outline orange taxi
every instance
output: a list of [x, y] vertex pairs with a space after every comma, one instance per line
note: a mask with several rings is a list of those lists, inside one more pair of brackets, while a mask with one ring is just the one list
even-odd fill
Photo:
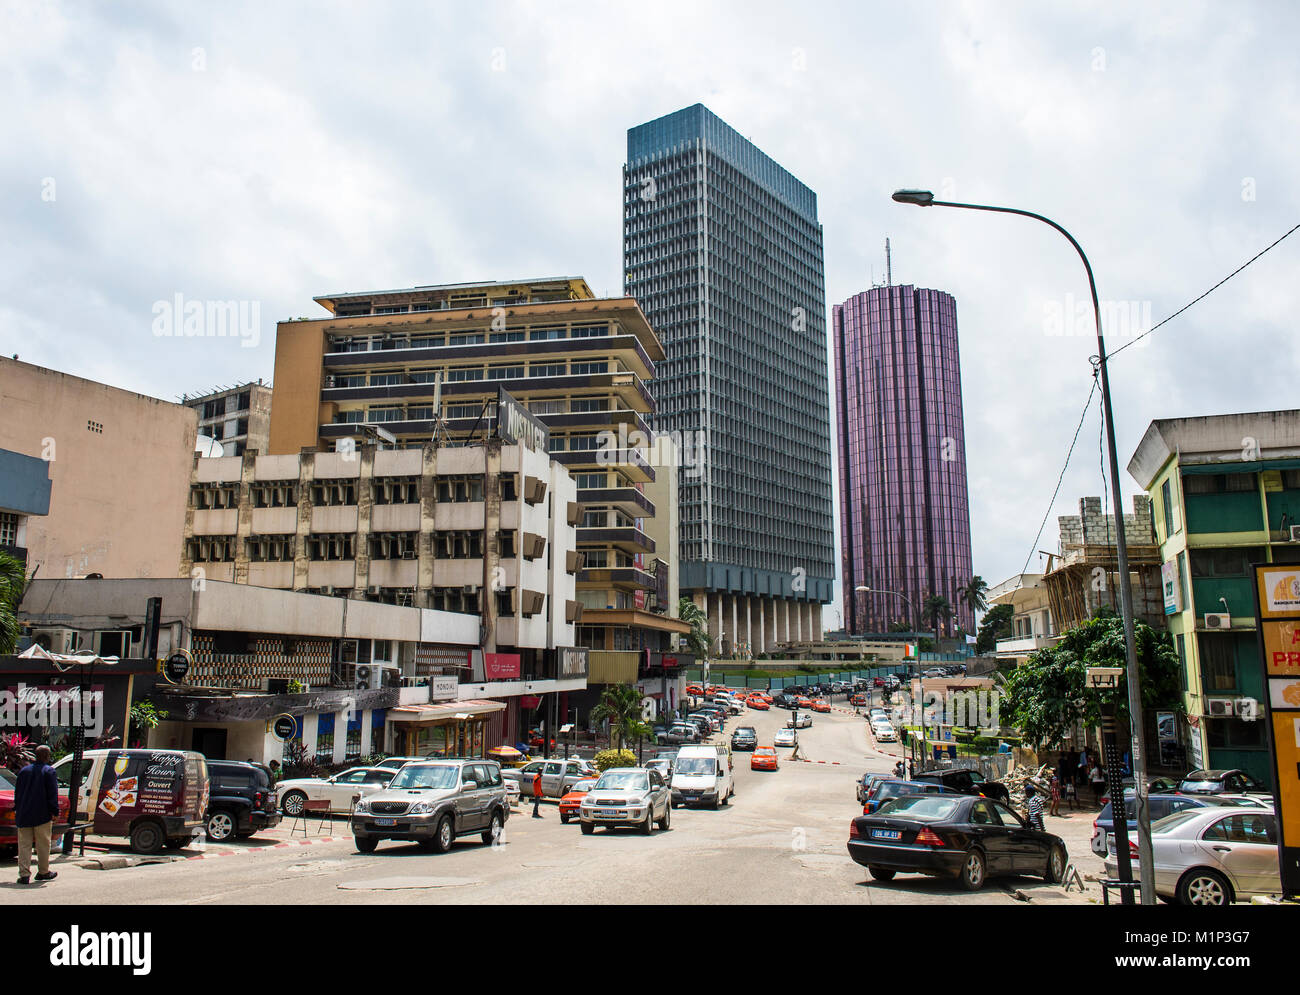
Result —
[[832, 709], [829, 703], [824, 699], [814, 699], [811, 706], [813, 711], [821, 713], [830, 713]]
[[796, 696], [795, 701], [797, 707], [809, 709], [813, 708], [813, 701], [807, 697], [803, 696]]
[[751, 770], [778, 771], [778, 756], [774, 747], [758, 747], [751, 755]]
[[749, 707], [756, 710], [770, 710], [771, 705], [769, 700], [762, 696], [756, 695], [752, 695], [748, 700]]
[[571, 818], [578, 818], [580, 806], [583, 797], [595, 786], [597, 778], [588, 778], [574, 783], [568, 793], [564, 794], [559, 801], [560, 818], [562, 823], [567, 824]]

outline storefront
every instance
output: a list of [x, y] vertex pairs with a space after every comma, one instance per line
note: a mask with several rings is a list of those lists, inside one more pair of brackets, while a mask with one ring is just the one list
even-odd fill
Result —
[[473, 699], [436, 703], [403, 705], [387, 711], [392, 754], [408, 756], [484, 757], [488, 748], [498, 745], [506, 707], [505, 702]]

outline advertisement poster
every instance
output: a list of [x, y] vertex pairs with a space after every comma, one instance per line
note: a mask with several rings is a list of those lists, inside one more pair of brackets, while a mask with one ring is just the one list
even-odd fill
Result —
[[[99, 791], [94, 817], [96, 832], [120, 833], [138, 816], [147, 814], [178, 815], [183, 811], [187, 756], [178, 752], [160, 752], [156, 753], [111, 751], [105, 759], [105, 768], [100, 778]], [[201, 809], [202, 805], [189, 807]]]
[[1176, 562], [1172, 560], [1161, 564], [1161, 573], [1165, 615], [1177, 614], [1181, 609], [1177, 567]]
[[485, 653], [484, 658], [485, 675], [488, 680], [518, 679], [521, 671], [521, 658], [519, 654], [503, 654]]
[[1277, 620], [1261, 620], [1261, 631], [1264, 647], [1266, 670], [1268, 677], [1300, 677], [1300, 620], [1289, 621]]
[[1300, 615], [1300, 566], [1286, 567], [1261, 567], [1258, 571], [1259, 596], [1261, 613], [1265, 618], [1276, 615]]

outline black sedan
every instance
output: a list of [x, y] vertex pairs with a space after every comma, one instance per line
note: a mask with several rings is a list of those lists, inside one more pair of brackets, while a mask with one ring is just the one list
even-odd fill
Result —
[[851, 823], [848, 851], [854, 861], [867, 867], [874, 879], [888, 882], [898, 871], [955, 877], [966, 890], [979, 890], [989, 877], [1009, 875], [1037, 875], [1051, 883], [1062, 880], [1068, 859], [1064, 843], [1058, 836], [1030, 828], [1018, 814], [1001, 802], [989, 798], [947, 795], [908, 795], [889, 802], [874, 814], [860, 816]]
[[732, 734], [731, 745], [733, 751], [755, 751], [758, 746], [758, 740], [756, 730], [752, 727], [738, 727]]

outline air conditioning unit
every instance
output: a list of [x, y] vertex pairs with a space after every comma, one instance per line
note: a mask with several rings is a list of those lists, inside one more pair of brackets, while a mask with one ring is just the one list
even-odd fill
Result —
[[382, 592], [382, 587], [379, 585], [370, 585], [367, 589], [368, 596], [375, 597], [380, 596]]
[[326, 585], [319, 588], [319, 594], [327, 596], [332, 596], [335, 592], [335, 588], [331, 585]]
[[1300, 525], [1293, 525], [1295, 524], [1289, 526], [1289, 541], [1295, 543], [1300, 543]]
[[334, 375], [326, 375], [324, 379], [324, 387], [327, 389], [336, 387], [336, 379]]
[[81, 648], [81, 638], [79, 633], [69, 628], [44, 628], [33, 630], [32, 635], [33, 642], [49, 652], [59, 654], [71, 654]]
[[1206, 613], [1204, 616], [1204, 625], [1206, 629], [1219, 630], [1226, 630], [1231, 628], [1231, 616], [1227, 613]]
[[468, 584], [462, 587], [462, 594], [477, 594], [479, 590], [479, 586]]
[[1210, 698], [1207, 703], [1207, 714], [1212, 717], [1228, 717], [1234, 715], [1234, 701], [1231, 699], [1217, 698]]

